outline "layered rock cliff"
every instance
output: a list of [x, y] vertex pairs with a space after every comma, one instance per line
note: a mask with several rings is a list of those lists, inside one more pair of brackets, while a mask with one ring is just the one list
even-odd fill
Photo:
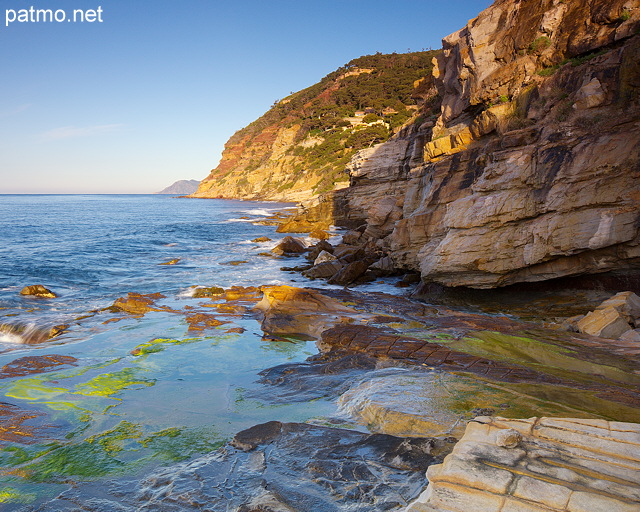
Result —
[[498, 0], [463, 28], [443, 40], [444, 52], [436, 57], [433, 76], [440, 98], [440, 113], [434, 124], [406, 127], [389, 141], [358, 153], [348, 166], [351, 186], [301, 210], [321, 212], [332, 222], [365, 230], [363, 239], [388, 252], [397, 267], [420, 270], [423, 280], [447, 285], [486, 288], [573, 275], [640, 269], [640, 14], [640, 0]]

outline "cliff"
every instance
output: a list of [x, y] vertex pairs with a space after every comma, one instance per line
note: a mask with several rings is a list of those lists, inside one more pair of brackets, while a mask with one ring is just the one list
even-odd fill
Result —
[[440, 112], [433, 125], [406, 127], [387, 142], [358, 153], [349, 165], [350, 187], [301, 208], [301, 215], [289, 226], [295, 228], [306, 214], [365, 231], [360, 241], [387, 252], [397, 267], [420, 271], [423, 281], [446, 285], [487, 288], [581, 274], [637, 272], [640, 267], [640, 2], [636, 0], [498, 0], [465, 27], [443, 39], [443, 52], [434, 58], [433, 78], [439, 94]]
[[200, 185], [193, 197], [209, 197], [298, 201], [348, 185], [349, 177], [344, 167], [358, 150], [386, 140], [409, 118], [417, 119], [413, 85], [429, 74], [433, 66], [432, 59], [436, 51], [389, 55], [377, 54], [358, 58], [323, 78], [319, 83], [275, 102], [271, 109], [260, 118], [232, 136], [226, 145], [220, 163]]

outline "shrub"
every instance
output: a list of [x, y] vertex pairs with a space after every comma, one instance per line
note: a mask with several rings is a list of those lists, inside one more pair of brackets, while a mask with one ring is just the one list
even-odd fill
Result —
[[547, 48], [551, 45], [551, 41], [547, 36], [542, 36], [537, 38], [530, 44], [529, 49], [529, 54], [537, 53], [541, 52]]

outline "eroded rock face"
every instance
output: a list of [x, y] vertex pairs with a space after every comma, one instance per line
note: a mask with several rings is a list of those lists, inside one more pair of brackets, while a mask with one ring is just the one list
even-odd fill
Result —
[[[608, 272], [637, 272], [640, 262], [640, 67], [636, 58], [640, 50], [640, 2], [619, 0], [516, 1], [499, 0], [459, 31], [443, 39], [444, 52], [438, 56], [433, 76], [442, 101], [440, 115], [430, 135], [425, 131], [410, 133], [359, 154], [351, 164], [351, 187], [333, 196], [335, 221], [350, 228], [366, 223], [361, 243], [371, 241], [388, 253], [396, 267], [421, 271], [422, 279], [450, 286], [489, 288], [575, 275]], [[409, 158], [409, 148], [426, 135], [422, 165]]]

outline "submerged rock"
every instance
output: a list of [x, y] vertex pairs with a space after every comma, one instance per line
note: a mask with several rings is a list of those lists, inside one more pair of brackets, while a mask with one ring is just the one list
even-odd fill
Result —
[[193, 298], [197, 298], [214, 297], [218, 298], [224, 295], [225, 291], [224, 288], [215, 286], [211, 287], [196, 287], [193, 292]]
[[240, 511], [355, 512], [398, 509], [417, 496], [424, 485], [424, 472], [431, 465], [439, 462], [449, 446], [436, 439], [423, 437], [405, 438], [304, 424], [273, 421], [239, 432], [231, 443], [241, 449], [228, 446], [192, 461], [160, 470], [140, 481], [113, 482], [109, 485], [82, 484], [40, 507], [39, 511], [53, 510], [68, 512], [79, 509], [92, 512], [170, 512], [179, 511], [186, 512], [208, 510], [214, 512]]
[[39, 285], [33, 285], [27, 286], [21, 290], [20, 294], [22, 295], [39, 297], [44, 298], [56, 298], [57, 294], [42, 285], [38, 284]]
[[317, 338], [321, 332], [333, 325], [344, 322], [351, 322], [356, 311], [342, 304], [336, 300], [321, 294], [314, 290], [284, 286], [262, 286], [263, 298], [254, 308], [262, 313], [261, 329], [265, 332], [271, 334], [281, 334], [310, 336]]
[[110, 309], [123, 312], [137, 316], [142, 316], [151, 311], [172, 311], [167, 306], [157, 306], [156, 301], [167, 297], [159, 293], [146, 294], [142, 294], [135, 292], [129, 292], [126, 298], [122, 297], [118, 298], [111, 307]]

